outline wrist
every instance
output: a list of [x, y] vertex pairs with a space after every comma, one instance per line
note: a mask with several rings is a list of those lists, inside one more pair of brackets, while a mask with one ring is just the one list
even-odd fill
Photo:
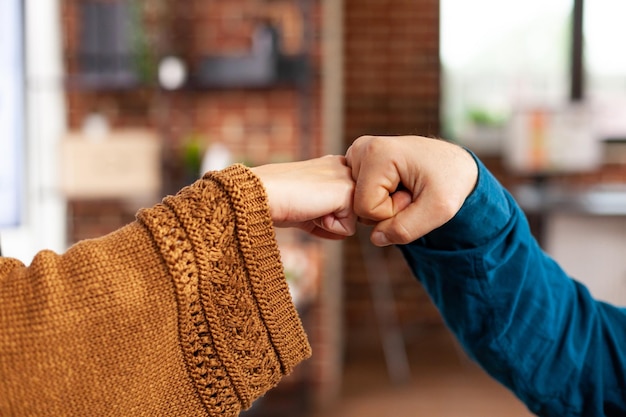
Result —
[[275, 185], [271, 179], [272, 177], [271, 172], [271, 165], [263, 165], [261, 166], [253, 167], [249, 168], [253, 175], [254, 174], [261, 184], [272, 221], [276, 224], [281, 222], [280, 216], [280, 212], [275, 204], [278, 199], [276, 195], [276, 189], [281, 186]]
[[468, 151], [475, 163], [477, 171], [475, 183], [460, 209], [452, 219], [442, 226], [428, 234], [423, 241], [428, 246], [434, 249], [449, 250], [469, 249], [480, 246], [491, 239], [495, 235], [507, 224], [511, 215], [511, 209], [506, 191], [497, 180], [474, 154]]

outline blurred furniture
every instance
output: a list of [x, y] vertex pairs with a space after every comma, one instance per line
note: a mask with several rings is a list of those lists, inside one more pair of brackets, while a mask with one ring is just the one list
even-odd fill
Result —
[[63, 194], [69, 199], [129, 199], [154, 198], [161, 194], [161, 143], [157, 134], [153, 131], [142, 129], [122, 129], [109, 132], [105, 136], [95, 139], [82, 133], [70, 132], [62, 142], [61, 181]]
[[626, 204], [624, 214], [619, 216], [567, 213], [554, 213], [550, 215], [546, 233], [546, 250], [564, 269], [573, 278], [586, 285], [597, 299], [621, 306], [626, 306], [626, 245]]
[[626, 223], [626, 184], [607, 184], [582, 187], [547, 185], [539, 188], [530, 186], [518, 187], [514, 193], [520, 204], [531, 217], [539, 215], [542, 219], [540, 233], [542, 246], [561, 266], [571, 277], [586, 285], [594, 296], [600, 300], [626, 307]]
[[371, 243], [368, 230], [359, 225], [357, 232], [361, 247], [367, 277], [374, 306], [375, 314], [388, 374], [391, 381], [397, 385], [407, 384], [411, 379], [411, 371], [407, 354], [405, 342], [401, 327], [395, 309], [395, 301], [392, 288], [392, 282], [389, 269], [386, 264], [386, 260], [381, 250]]

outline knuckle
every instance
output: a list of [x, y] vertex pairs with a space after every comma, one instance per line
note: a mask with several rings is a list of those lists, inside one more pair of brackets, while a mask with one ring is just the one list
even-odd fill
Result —
[[370, 136], [364, 145], [364, 149], [367, 153], [371, 153], [376, 154], [382, 150], [383, 150], [386, 145], [385, 141], [383, 138], [379, 137]]
[[380, 137], [368, 135], [363, 135], [365, 136], [361, 136], [354, 141], [352, 146], [360, 152], [367, 153], [371, 152], [371, 151], [380, 149], [381, 145], [382, 145], [383, 139]]
[[459, 203], [455, 197], [451, 196], [445, 195], [439, 197], [437, 201], [436, 211], [437, 215], [441, 220], [442, 224], [448, 221], [454, 217], [458, 211], [460, 207]]
[[356, 215], [361, 218], [373, 221], [379, 221], [384, 219], [384, 216], [381, 216], [376, 209], [371, 207], [370, 205], [363, 201], [358, 201], [358, 200], [354, 202], [353, 209]]
[[366, 219], [368, 220], [372, 220], [372, 217], [370, 211], [363, 201], [358, 199], [355, 199], [353, 206], [354, 213], [360, 218]]
[[359, 137], [352, 143], [355, 145], [359, 145], [370, 140], [374, 138], [374, 136], [370, 135], [363, 135]]

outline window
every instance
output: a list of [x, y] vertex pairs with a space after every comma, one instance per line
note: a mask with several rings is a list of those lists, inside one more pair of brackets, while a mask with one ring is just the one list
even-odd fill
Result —
[[621, 49], [622, 43], [626, 38], [626, 26], [624, 22], [626, 15], [626, 3], [622, 0], [594, 0], [585, 3], [585, 15], [584, 26], [586, 67], [588, 76], [588, 92], [592, 93], [605, 90], [617, 89], [623, 94], [626, 90], [626, 56]]
[[21, 0], [5, 0], [0, 2], [0, 126], [2, 126], [2, 135], [0, 135], [0, 202], [0, 228], [13, 227], [19, 225], [21, 210], [21, 197], [23, 164], [24, 122], [24, 85], [23, 76]]
[[600, 139], [617, 139], [624, 140], [626, 136], [626, 55], [621, 50], [623, 42], [626, 38], [626, 26], [623, 22], [626, 17], [626, 3], [622, 0], [596, 0], [585, 2], [584, 19], [584, 57], [586, 81], [585, 86], [585, 97], [595, 105], [596, 113], [598, 134]]
[[[573, 0], [529, 0], [522, 2], [494, 0], [441, 0], [441, 55], [443, 67], [443, 96], [442, 115], [445, 136], [462, 142], [474, 140], [474, 128], [479, 125], [497, 127], [506, 121], [513, 107], [521, 103], [527, 104], [558, 103], [569, 100], [569, 59], [572, 5]], [[486, 147], [497, 146], [501, 135], [496, 133], [491, 143], [485, 143]], [[482, 130], [479, 136], [489, 142], [489, 134]], [[480, 143], [472, 145], [482, 149]]]

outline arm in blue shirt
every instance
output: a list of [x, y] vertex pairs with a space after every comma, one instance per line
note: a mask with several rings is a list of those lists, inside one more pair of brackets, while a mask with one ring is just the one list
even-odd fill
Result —
[[478, 160], [479, 176], [476, 188], [453, 219], [424, 238], [400, 247], [415, 275], [422, 282], [446, 322], [470, 356], [492, 376], [510, 389], [537, 415], [554, 417], [577, 416], [626, 416], [626, 310], [594, 300], [586, 288], [572, 279], [542, 251], [531, 235], [525, 216], [514, 200]]

